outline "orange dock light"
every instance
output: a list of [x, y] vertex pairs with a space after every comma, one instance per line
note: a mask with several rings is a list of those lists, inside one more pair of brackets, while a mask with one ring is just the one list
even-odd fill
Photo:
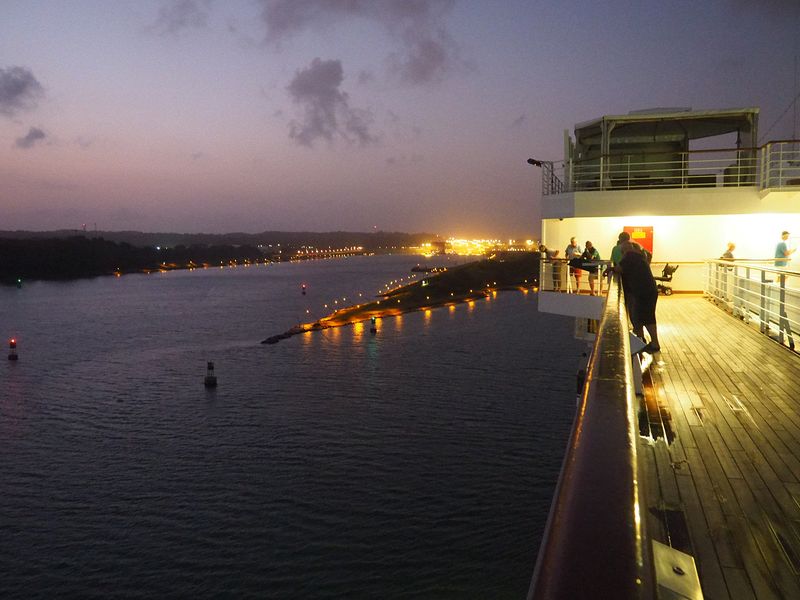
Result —
[[13, 361], [19, 360], [16, 349], [17, 347], [17, 342], [15, 338], [11, 338], [9, 342], [9, 349], [8, 360]]

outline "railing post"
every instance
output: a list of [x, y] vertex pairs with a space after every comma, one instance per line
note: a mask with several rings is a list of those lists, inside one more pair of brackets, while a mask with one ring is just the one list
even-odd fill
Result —
[[[733, 289], [732, 298], [733, 314], [736, 315], [738, 310], [741, 305], [742, 309], [742, 318], [745, 319], [746, 317], [744, 310], [745, 305], [743, 301], [738, 300], [739, 287], [740, 275], [740, 268], [738, 265], [734, 265]], [[749, 269], [747, 269], [747, 273], [749, 274]]]
[[627, 163], [627, 171], [626, 175], [627, 189], [630, 190], [631, 175], [630, 166], [630, 155], [626, 155]]
[[760, 297], [760, 332], [768, 335], [769, 327], [768, 316], [767, 285], [768, 281], [766, 278], [766, 271], [760, 271], [761, 276]]
[[601, 192], [605, 189], [604, 172], [604, 157], [601, 153], [600, 160], [600, 175], [599, 188]]
[[688, 159], [689, 161], [688, 153], [682, 151], [681, 156], [681, 188], [683, 189], [690, 186], [689, 181], [689, 168]]
[[779, 342], [784, 345], [784, 324], [786, 312], [785, 311], [785, 279], [787, 277], [783, 274], [778, 275], [779, 283]]

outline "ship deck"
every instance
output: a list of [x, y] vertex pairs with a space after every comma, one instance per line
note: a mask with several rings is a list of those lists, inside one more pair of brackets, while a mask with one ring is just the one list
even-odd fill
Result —
[[658, 306], [659, 334], [662, 350], [648, 369], [653, 386], [646, 391], [652, 438], [640, 437], [640, 459], [644, 459], [648, 505], [647, 527], [651, 536], [695, 557], [705, 599], [800, 598], [800, 384], [800, 357], [697, 295], [661, 297]]

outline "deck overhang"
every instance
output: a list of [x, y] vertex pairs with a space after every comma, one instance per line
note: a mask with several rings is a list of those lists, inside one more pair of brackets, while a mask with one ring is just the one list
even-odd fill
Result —
[[586, 191], [568, 192], [542, 197], [542, 219], [559, 219], [589, 217], [610, 217], [632, 215], [719, 215], [773, 213], [796, 213], [800, 202], [800, 190], [765, 190], [761, 192], [755, 186], [732, 188], [705, 188], [676, 190], [663, 189], [617, 191]]

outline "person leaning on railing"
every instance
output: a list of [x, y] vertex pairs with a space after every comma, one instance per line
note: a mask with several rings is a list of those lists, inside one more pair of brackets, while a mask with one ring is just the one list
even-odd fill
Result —
[[542, 258], [552, 263], [552, 279], [553, 291], [560, 291], [560, 265], [555, 260], [559, 253], [559, 250], [549, 250], [544, 244], [540, 244], [539, 250], [542, 255]]
[[727, 246], [727, 250], [721, 255], [720, 260], [727, 260], [731, 261], [735, 260], [733, 253], [736, 247], [734, 242], [728, 242]]
[[649, 333], [650, 341], [639, 351], [651, 354], [660, 351], [660, 346], [657, 333], [656, 308], [658, 297], [658, 290], [643, 249], [637, 244], [628, 241], [624, 241], [619, 244], [622, 253], [622, 257], [617, 265], [609, 267], [603, 275], [613, 271], [621, 274], [622, 283], [626, 306], [633, 329], [634, 334], [644, 340], [644, 328]]

